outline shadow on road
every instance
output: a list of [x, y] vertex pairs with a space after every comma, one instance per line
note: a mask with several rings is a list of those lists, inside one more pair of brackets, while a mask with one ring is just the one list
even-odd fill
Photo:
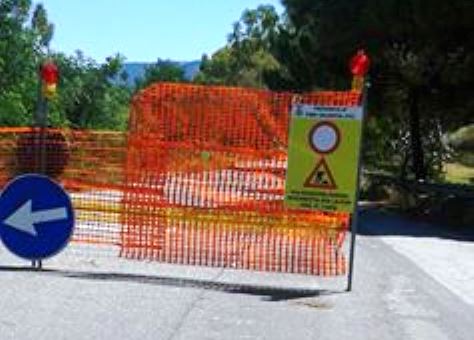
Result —
[[384, 212], [376, 209], [367, 209], [359, 212], [359, 219], [358, 234], [369, 236], [396, 236], [419, 237], [431, 237], [462, 241], [474, 241], [474, 227], [460, 229], [417, 221], [388, 212]]
[[318, 289], [298, 289], [256, 285], [239, 284], [209, 280], [200, 280], [188, 278], [179, 278], [159, 276], [131, 274], [123, 273], [105, 273], [91, 272], [69, 271], [49, 269], [44, 269], [40, 270], [29, 267], [16, 267], [0, 266], [0, 271], [23, 272], [34, 272], [49, 275], [53, 275], [68, 278], [103, 281], [126, 282], [143, 284], [187, 288], [201, 289], [233, 294], [242, 294], [262, 297], [266, 301], [280, 301], [345, 293], [345, 291], [334, 291]]

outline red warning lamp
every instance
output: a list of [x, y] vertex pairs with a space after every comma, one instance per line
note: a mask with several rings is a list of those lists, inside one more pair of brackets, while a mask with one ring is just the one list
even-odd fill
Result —
[[353, 76], [352, 83], [352, 91], [362, 91], [364, 86], [364, 80], [365, 76], [368, 72], [370, 65], [370, 60], [366, 54], [364, 50], [360, 49], [356, 54], [356, 55], [352, 57], [349, 64], [349, 68]]
[[57, 66], [53, 62], [49, 61], [45, 63], [41, 66], [40, 74], [43, 84], [43, 94], [46, 98], [50, 99], [55, 96], [56, 92], [59, 73]]
[[363, 49], [360, 49], [351, 59], [349, 67], [351, 72], [353, 76], [361, 77], [365, 76], [368, 72], [370, 65], [370, 60]]

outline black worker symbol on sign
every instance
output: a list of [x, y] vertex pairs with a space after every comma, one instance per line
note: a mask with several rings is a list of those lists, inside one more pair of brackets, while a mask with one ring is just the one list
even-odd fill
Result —
[[319, 161], [305, 182], [305, 187], [325, 189], [336, 189], [337, 187], [334, 178], [326, 160], [325, 156], [333, 152], [338, 148], [341, 139], [341, 135], [338, 127], [332, 121], [320, 121], [310, 130], [309, 137], [309, 144], [316, 153], [321, 156]]

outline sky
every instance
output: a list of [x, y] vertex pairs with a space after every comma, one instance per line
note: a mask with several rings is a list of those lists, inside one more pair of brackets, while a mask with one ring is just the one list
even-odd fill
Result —
[[80, 49], [87, 56], [101, 63], [108, 56], [119, 53], [125, 56], [128, 62], [153, 62], [159, 58], [180, 61], [199, 60], [204, 53], [209, 55], [226, 44], [227, 35], [232, 31], [232, 24], [239, 19], [243, 11], [248, 8], [252, 9], [261, 4], [272, 4], [280, 14], [284, 10], [279, 0], [41, 0], [34, 3], [43, 3], [48, 13], [49, 20], [55, 25], [55, 31], [51, 46], [53, 50], [71, 54]]

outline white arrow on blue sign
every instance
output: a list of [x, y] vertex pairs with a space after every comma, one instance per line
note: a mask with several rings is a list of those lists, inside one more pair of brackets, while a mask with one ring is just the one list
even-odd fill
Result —
[[68, 244], [74, 229], [74, 213], [69, 195], [63, 189], [60, 185], [45, 176], [34, 174], [30, 174], [17, 177], [7, 184], [0, 196], [0, 237], [7, 248], [17, 256], [30, 260], [41, 260], [52, 256], [58, 253]]

